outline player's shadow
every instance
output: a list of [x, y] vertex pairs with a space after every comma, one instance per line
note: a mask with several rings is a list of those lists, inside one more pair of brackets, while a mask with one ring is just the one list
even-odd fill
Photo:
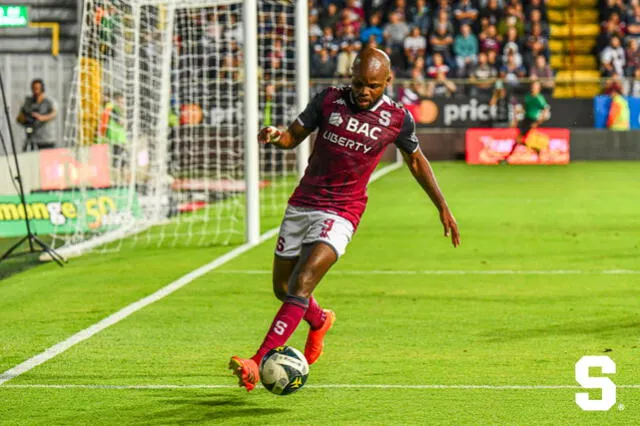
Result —
[[277, 415], [291, 411], [285, 408], [263, 407], [255, 402], [247, 395], [230, 395], [224, 392], [200, 392], [196, 394], [180, 392], [174, 396], [170, 394], [163, 394], [159, 397], [165, 409], [154, 414], [153, 423], [164, 424], [174, 424], [197, 423], [208, 421], [222, 421], [235, 418], [256, 418], [260, 416]]

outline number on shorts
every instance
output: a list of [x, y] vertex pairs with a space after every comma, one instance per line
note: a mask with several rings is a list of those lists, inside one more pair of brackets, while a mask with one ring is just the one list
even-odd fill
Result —
[[321, 238], [328, 238], [329, 236], [328, 234], [332, 229], [335, 222], [335, 219], [325, 219], [323, 223], [323, 226], [320, 235]]
[[285, 238], [281, 236], [278, 239], [276, 250], [279, 252], [280, 252], [284, 251], [285, 247]]

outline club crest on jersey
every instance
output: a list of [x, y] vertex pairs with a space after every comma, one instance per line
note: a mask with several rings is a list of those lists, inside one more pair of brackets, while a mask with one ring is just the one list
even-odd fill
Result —
[[343, 120], [340, 114], [341, 113], [334, 112], [330, 114], [328, 121], [329, 124], [339, 127], [343, 122]]
[[349, 117], [347, 122], [346, 129], [351, 132], [358, 134], [364, 134], [369, 138], [374, 140], [378, 140], [378, 136], [382, 130], [381, 128], [375, 126], [371, 126], [367, 123], [361, 123], [355, 118]]
[[339, 98], [332, 103], [334, 104], [345, 105], [346, 107], [346, 102], [343, 98]]

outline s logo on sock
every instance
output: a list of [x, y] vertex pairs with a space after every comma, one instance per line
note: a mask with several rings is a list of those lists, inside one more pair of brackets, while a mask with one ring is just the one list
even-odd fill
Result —
[[286, 328], [287, 328], [288, 324], [280, 320], [278, 320], [275, 324], [273, 328], [273, 330], [276, 334], [281, 335], [284, 333]]

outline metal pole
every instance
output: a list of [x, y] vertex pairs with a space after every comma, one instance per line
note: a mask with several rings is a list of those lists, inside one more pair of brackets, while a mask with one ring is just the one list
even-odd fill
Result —
[[[305, 108], [309, 101], [309, 59], [308, 16], [308, 6], [306, 0], [296, 0], [295, 19], [296, 69], [296, 85], [297, 107], [299, 113]], [[298, 176], [302, 177], [306, 169], [310, 152], [310, 141], [308, 140], [299, 145], [297, 154]]]
[[257, 140], [258, 126], [258, 78], [257, 71], [258, 67], [257, 58], [258, 53], [257, 40], [257, 0], [245, 0], [243, 9], [244, 31], [244, 115], [245, 131], [244, 136], [246, 199], [246, 219], [245, 240], [251, 244], [258, 244], [260, 229], [259, 182], [259, 158], [258, 153], [259, 149]]
[[[19, 163], [17, 155], [17, 150], [15, 143], [10, 117], [7, 100], [5, 94], [4, 83], [0, 72], [0, 92], [2, 93], [2, 97], [9, 134], [9, 137], [13, 153], [14, 161], [16, 169], [16, 175], [14, 178], [18, 183], [20, 200], [24, 211], [26, 228], [28, 237], [32, 235], [29, 218], [27, 213], [26, 202]], [[32, 239], [28, 239], [30, 251], [34, 251]]]

